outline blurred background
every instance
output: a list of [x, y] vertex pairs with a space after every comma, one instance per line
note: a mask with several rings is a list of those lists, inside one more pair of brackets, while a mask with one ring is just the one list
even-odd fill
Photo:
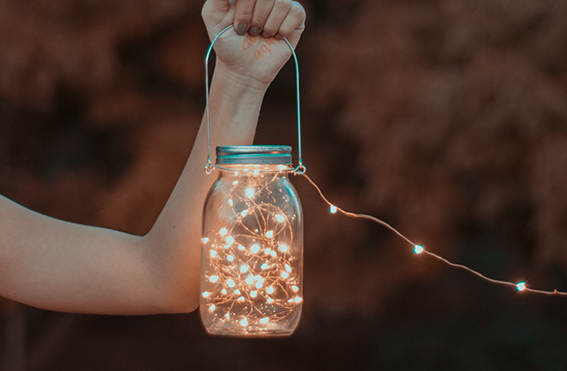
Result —
[[[515, 282], [526, 280], [532, 288], [567, 291], [567, 1], [556, 0], [302, 0], [308, 14], [308, 28], [297, 50], [302, 70], [304, 158], [309, 174], [332, 202], [348, 210], [379, 216], [431, 251], [497, 279]], [[198, 313], [133, 317], [63, 314], [35, 309], [0, 299], [0, 371], [109, 370], [509, 370], [567, 370], [567, 299], [522, 293], [487, 282], [422, 255], [413, 255], [409, 245], [379, 225], [330, 214], [313, 188], [302, 177], [292, 177], [305, 209], [305, 306], [300, 326], [291, 338], [251, 340], [209, 337], [201, 326]], [[170, 194], [192, 147], [204, 107], [204, 55], [208, 41], [200, 16], [203, 0], [0, 0], [0, 193], [28, 207], [57, 218], [139, 234], [147, 233]], [[288, 64], [268, 91], [255, 143], [296, 144], [293, 65]]]

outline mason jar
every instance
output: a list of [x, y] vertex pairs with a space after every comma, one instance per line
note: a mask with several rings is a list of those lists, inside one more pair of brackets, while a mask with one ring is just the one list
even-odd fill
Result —
[[227, 146], [217, 147], [216, 168], [220, 175], [209, 191], [204, 205], [202, 231], [200, 315], [205, 328], [209, 334], [240, 336], [283, 336], [291, 334], [299, 323], [303, 300], [302, 279], [303, 257], [303, 225], [301, 204], [295, 189], [287, 177], [292, 171], [291, 147], [287, 146]]

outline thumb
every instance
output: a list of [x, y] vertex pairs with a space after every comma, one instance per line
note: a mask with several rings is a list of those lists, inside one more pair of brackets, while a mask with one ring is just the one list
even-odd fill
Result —
[[205, 3], [204, 7], [210, 7], [210, 9], [214, 12], [222, 12], [227, 10], [229, 9], [231, 0], [207, 0]]
[[235, 0], [207, 0], [204, 5], [202, 11], [202, 17], [208, 32], [210, 40], [213, 40], [216, 35], [226, 27], [231, 24], [234, 16], [234, 8], [233, 4]]
[[202, 17], [206, 25], [209, 29], [218, 25], [223, 22], [227, 15], [231, 10], [231, 4], [235, 1], [231, 0], [207, 0], [204, 5], [202, 11]]

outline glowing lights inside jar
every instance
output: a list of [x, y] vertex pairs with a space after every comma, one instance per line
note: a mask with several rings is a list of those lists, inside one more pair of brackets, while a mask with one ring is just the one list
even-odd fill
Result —
[[201, 291], [201, 318], [208, 333], [243, 336], [274, 336], [291, 334], [299, 321], [302, 303], [302, 234], [301, 207], [295, 191], [287, 177], [287, 173], [281, 165], [269, 165], [255, 166], [247, 165], [224, 171], [209, 192], [205, 206], [203, 221]]

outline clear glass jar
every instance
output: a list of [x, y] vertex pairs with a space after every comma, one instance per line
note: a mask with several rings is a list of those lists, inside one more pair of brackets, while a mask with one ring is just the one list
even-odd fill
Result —
[[286, 146], [226, 146], [217, 148], [217, 167], [221, 174], [208, 193], [204, 207], [202, 231], [201, 285], [200, 311], [203, 325], [210, 334], [241, 336], [283, 336], [291, 334], [299, 322], [302, 306], [303, 231], [302, 210], [298, 196], [287, 175], [291, 170], [291, 148]]

